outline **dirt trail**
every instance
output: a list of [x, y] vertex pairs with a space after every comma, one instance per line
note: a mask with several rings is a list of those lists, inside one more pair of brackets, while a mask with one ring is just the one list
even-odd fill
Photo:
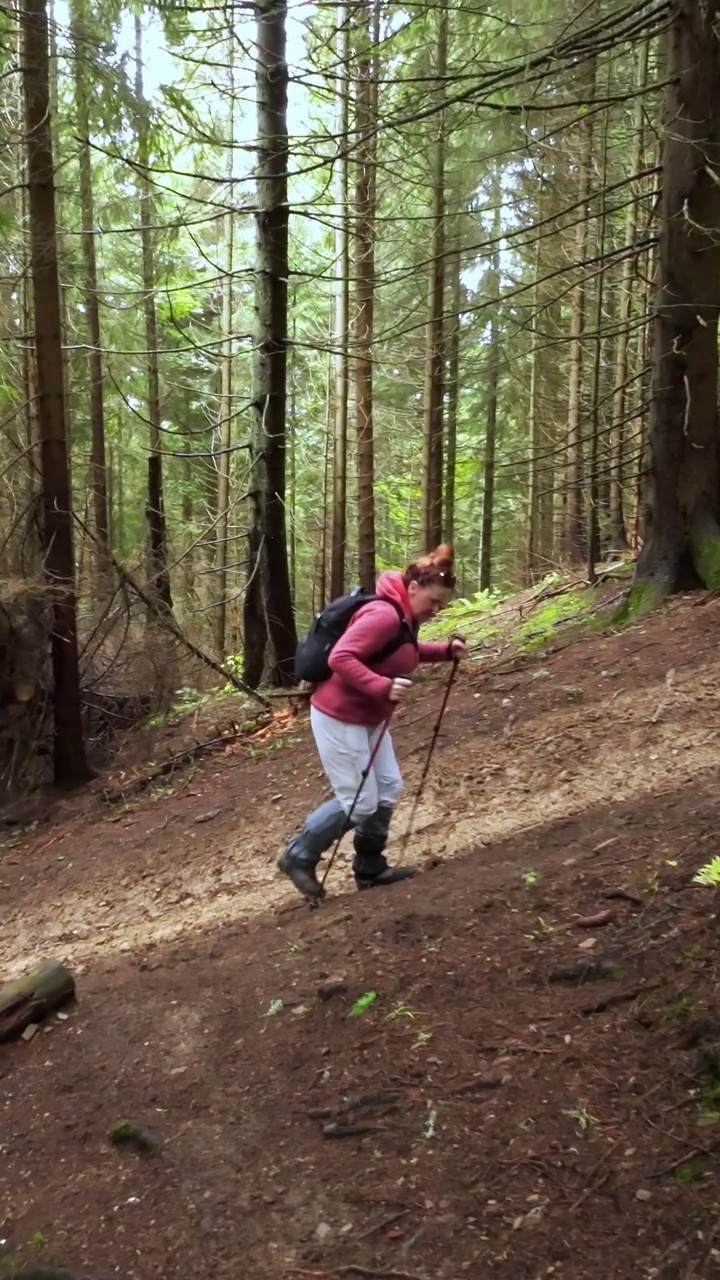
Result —
[[[472, 665], [456, 693], [415, 825], [409, 857], [416, 860], [476, 853], [481, 865], [486, 863], [492, 846], [524, 832], [530, 863], [535, 828], [599, 805], [609, 808], [683, 785], [717, 764], [720, 702], [716, 664], [699, 665], [695, 645], [686, 655], [663, 648], [655, 659], [655, 677], [633, 688], [631, 671], [611, 671], [627, 640], [621, 636], [589, 642], [475, 691]], [[324, 785], [306, 728], [288, 745], [276, 744], [259, 760], [231, 757], [213, 765], [178, 793], [123, 814], [99, 812], [77, 819], [72, 812], [50, 836], [45, 830], [2, 860], [0, 875], [4, 922], [3, 967], [13, 975], [49, 949], [59, 948], [74, 962], [98, 954], [135, 952], [231, 921], [247, 921], [293, 900], [293, 892], [275, 871], [275, 859], [283, 841], [323, 793]], [[436, 680], [403, 715], [395, 735], [398, 754], [403, 759], [407, 788], [394, 822], [395, 843], [402, 841], [440, 687]], [[332, 876], [333, 893], [350, 890], [348, 840], [345, 859]], [[576, 681], [581, 650], [591, 654], [593, 666]]]
[[[712, 896], [691, 886], [692, 872], [715, 851], [720, 816], [717, 627], [720, 605], [679, 608], [625, 634], [596, 636], [505, 673], [487, 675], [468, 665], [453, 701], [410, 851], [414, 860], [441, 860], [427, 875], [388, 894], [355, 894], [346, 865], [333, 872], [331, 901], [309, 914], [273, 867], [279, 843], [321, 795], [323, 785], [304, 729], [259, 754], [219, 756], [169, 795], [116, 812], [95, 796], [64, 802], [51, 821], [0, 851], [3, 974], [11, 974], [50, 954], [68, 957], [78, 972], [79, 1001], [68, 1021], [53, 1020], [30, 1041], [0, 1048], [0, 1237], [21, 1258], [34, 1241], [43, 1256], [147, 1280], [224, 1280], [390, 1274], [430, 1280], [486, 1279], [637, 1280], [720, 1275], [714, 1241], [716, 1113], [695, 1045], [720, 1035]], [[395, 824], [401, 838], [441, 687], [429, 682], [402, 717], [394, 737], [409, 787]], [[160, 1135], [160, 1154], [147, 1160], [111, 1149], [106, 1131], [122, 1116], [140, 1120]], [[547, 984], [552, 968], [587, 958], [605, 960], [611, 979], [577, 986]], [[611, 923], [579, 931], [574, 921], [599, 910], [612, 912]], [[349, 1016], [357, 999], [376, 993], [363, 1015]], [[692, 1040], [691, 1025], [701, 1017], [711, 1026]]]

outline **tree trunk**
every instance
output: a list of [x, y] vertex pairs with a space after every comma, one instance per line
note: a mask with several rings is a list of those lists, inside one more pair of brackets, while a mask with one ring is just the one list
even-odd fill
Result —
[[222, 660], [226, 647], [230, 484], [233, 430], [233, 338], [234, 227], [235, 217], [233, 208], [234, 186], [233, 180], [235, 129], [234, 55], [236, 40], [234, 27], [231, 23], [228, 41], [228, 102], [229, 120], [226, 160], [227, 190], [226, 194], [227, 210], [224, 217], [224, 255], [221, 316], [220, 400], [218, 437], [220, 448], [218, 463], [215, 576], [216, 608], [214, 612], [214, 645], [217, 656]]
[[500, 348], [500, 239], [502, 227], [502, 191], [498, 173], [492, 185], [492, 200], [495, 210], [492, 234], [493, 243], [488, 283], [488, 296], [495, 300], [491, 320], [488, 353], [486, 426], [483, 471], [483, 489], [479, 569], [479, 587], [481, 591], [488, 589], [492, 584], [495, 478]]
[[653, 596], [703, 583], [712, 588], [720, 587], [720, 479], [717, 400], [718, 360], [717, 334], [720, 293], [720, 44], [717, 37], [720, 0], [679, 0], [670, 34], [659, 248], [658, 293], [654, 323], [654, 366], [649, 438], [649, 470], [646, 519], [646, 540], [637, 566], [637, 580]]
[[[600, 496], [599, 467], [599, 448], [601, 425], [601, 386], [603, 343], [602, 338], [605, 272], [601, 266], [596, 278], [593, 373], [591, 393], [591, 428], [589, 446], [588, 484], [587, 501], [587, 576], [590, 583], [596, 582], [596, 564], [600, 556], [600, 537], [599, 518]], [[605, 189], [607, 180], [609, 113], [605, 112], [604, 119], [600, 173], [599, 215], [596, 221], [597, 231], [597, 258], [605, 253], [606, 213]], [[608, 78], [607, 91], [609, 96], [611, 86]]]
[[[318, 608], [313, 607], [313, 612], [323, 609], [327, 603], [328, 577], [328, 517], [330, 486], [331, 451], [330, 447], [333, 434], [334, 410], [333, 398], [334, 362], [330, 355], [328, 359], [326, 382], [325, 427], [323, 450], [322, 481], [320, 516], [320, 540], [317, 573], [317, 592]], [[332, 342], [332, 333], [327, 336]]]
[[348, 344], [350, 248], [348, 200], [349, 196], [348, 174], [349, 114], [350, 17], [345, 0], [337, 7], [338, 21], [336, 92], [336, 124], [338, 155], [335, 164], [335, 194], [334, 387], [333, 480], [330, 584], [330, 598], [334, 599], [344, 594], [347, 532], [347, 463], [349, 383]]
[[[645, 540], [645, 512], [647, 481], [646, 464], [648, 460], [648, 451], [647, 447], [652, 393], [654, 333], [651, 324], [646, 323], [639, 334], [638, 366], [639, 382], [639, 401], [634, 439], [634, 465], [632, 477], [632, 510], [627, 525], [630, 545], [637, 553]], [[658, 257], [656, 244], [648, 250], [642, 306], [643, 314], [650, 316], [653, 310], [653, 299], [657, 289]]]
[[[432, 230], [431, 257], [428, 280], [428, 316], [426, 329], [424, 416], [423, 505], [423, 542], [426, 549], [438, 546], [442, 537], [443, 422], [444, 392], [445, 182], [445, 136], [444, 111], [440, 110], [436, 116], [437, 130], [432, 146], [430, 179], [431, 185], [431, 214]], [[448, 35], [448, 0], [440, 0], [437, 23], [436, 75], [439, 95], [442, 102], [447, 91], [446, 83]]]
[[135, 18], [135, 94], [137, 115], [138, 171], [142, 256], [143, 289], [147, 359], [148, 416], [150, 439], [148, 462], [147, 506], [150, 598], [157, 602], [158, 610], [172, 611], [172, 600], [168, 565], [166, 520], [164, 506], [159, 369], [158, 332], [155, 302], [154, 213], [149, 171], [150, 149], [148, 105], [144, 97], [143, 82], [142, 16], [139, 12]]
[[[610, 521], [612, 549], [616, 551], [625, 550], [628, 546], [624, 506], [625, 469], [624, 464], [626, 430], [625, 425], [629, 360], [630, 323], [633, 312], [633, 278], [637, 265], [631, 254], [627, 254], [623, 263], [620, 286], [619, 309], [612, 413], [610, 480]], [[635, 147], [631, 170], [636, 173], [641, 169], [645, 152], [644, 143], [645, 107], [643, 97], [638, 96], [634, 113]], [[637, 232], [640, 192], [637, 188], [627, 211], [625, 243], [629, 246], [634, 244]], [[641, 47], [640, 64], [638, 74], [638, 89], [642, 90], [647, 86], [650, 42], [648, 38]]]
[[[531, 341], [532, 345], [528, 415], [530, 450], [528, 500], [528, 533], [526, 553], [526, 581], [530, 584], [543, 574], [545, 566], [542, 552], [541, 515], [542, 490], [544, 470], [543, 447], [539, 401], [539, 371], [540, 355], [538, 348], [540, 337], [540, 324], [541, 286], [539, 282], [541, 271], [542, 234], [538, 234], [535, 256], [535, 282], [532, 301]], [[542, 222], [544, 207], [544, 189], [541, 181], [537, 204], [537, 221]]]
[[33, 287], [42, 487], [44, 569], [52, 610], [51, 652], [54, 687], [54, 780], [58, 786], [71, 787], [87, 782], [92, 776], [86, 757], [82, 726], [78, 654], [73, 526], [63, 376], [60, 294], [56, 232], [54, 162], [51, 136], [48, 20], [45, 0], [24, 0], [22, 13], [23, 39], [22, 77], [24, 94], [31, 266]]
[[297, 581], [298, 575], [297, 552], [297, 380], [294, 367], [296, 354], [294, 344], [296, 333], [296, 315], [295, 300], [293, 296], [292, 319], [292, 334], [293, 344], [290, 348], [288, 361], [289, 399], [287, 422], [288, 476], [288, 498], [287, 507], [289, 519], [289, 530], [288, 534], [290, 586], [294, 612], [297, 615], [298, 605]]
[[377, 86], [374, 27], [369, 0], [359, 0], [356, 21], [355, 128], [357, 138], [356, 153], [356, 221], [355, 230], [356, 252], [355, 379], [357, 450], [357, 503], [359, 582], [368, 590], [374, 590], [376, 577], [375, 548], [373, 384], [374, 277], [375, 273], [374, 250], [376, 203], [376, 137], [374, 129], [377, 109]]
[[[567, 455], [568, 467], [566, 481], [568, 488], [563, 552], [569, 563], [582, 563], [586, 541], [583, 516], [584, 500], [584, 451], [582, 437], [583, 336], [585, 327], [585, 294], [584, 269], [580, 267], [580, 277], [573, 291], [570, 334], [567, 440]], [[588, 233], [588, 205], [591, 183], [594, 115], [590, 113], [584, 118], [581, 128], [580, 153], [579, 157], [578, 218], [575, 240], [575, 259], [578, 264], [583, 262], [587, 255]], [[594, 58], [589, 64], [584, 92], [589, 99], [594, 96], [596, 77], [596, 64]]]
[[82, 0], [72, 0], [70, 7], [70, 25], [74, 56], [73, 61], [76, 115], [79, 138], [78, 160], [84, 277], [83, 298], [89, 339], [88, 362], [90, 381], [91, 454], [91, 487], [96, 547], [98, 585], [102, 593], [107, 587], [110, 576], [110, 532], [108, 498], [108, 476], [106, 458], [102, 347], [97, 277], [94, 200], [90, 143], [89, 85], [87, 60], [89, 47], [86, 10]]
[[266, 640], [271, 642], [274, 657], [269, 677], [274, 685], [289, 686], [294, 682], [294, 657], [297, 642], [290, 585], [285, 516], [286, 464], [286, 422], [288, 234], [289, 212], [287, 194], [288, 150], [287, 119], [286, 0], [259, 0], [256, 8], [257, 26], [256, 78], [258, 130], [255, 307], [257, 329], [253, 365], [253, 437], [251, 453], [251, 491], [250, 576], [244, 611], [245, 679], [255, 687], [262, 675]]
[[[189, 610], [199, 603], [196, 591], [196, 572], [195, 555], [192, 549], [194, 518], [194, 484], [195, 480], [193, 458], [183, 458], [182, 469], [182, 487], [181, 514], [183, 531], [188, 544], [182, 558], [182, 564], [184, 583], [184, 596], [185, 608]], [[192, 451], [194, 438], [190, 436], [187, 447]]]
[[492, 583], [496, 446], [497, 438], [497, 418], [499, 371], [499, 324], [496, 312], [491, 322], [490, 341], [490, 363], [487, 381], [487, 407], [483, 475], [483, 492], [481, 530], [481, 542], [479, 572], [479, 587], [481, 591], [488, 589]]
[[459, 379], [462, 293], [461, 271], [462, 259], [459, 247], [452, 257], [451, 326], [448, 337], [445, 478], [445, 537], [451, 545], [455, 537], [455, 511], [457, 456], [457, 430], [459, 399]]

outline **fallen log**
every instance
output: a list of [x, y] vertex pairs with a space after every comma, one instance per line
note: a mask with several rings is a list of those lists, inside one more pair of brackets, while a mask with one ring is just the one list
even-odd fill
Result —
[[11, 1269], [8, 1274], [8, 1280], [123, 1280], [116, 1272], [111, 1276], [91, 1276], [84, 1272], [80, 1273], [63, 1267], [46, 1263], [32, 1262], [22, 1266]]
[[75, 992], [75, 982], [72, 973], [58, 960], [50, 960], [30, 973], [0, 988], [0, 1043], [4, 1043], [20, 1035], [31, 1024], [39, 1022], [74, 996]]

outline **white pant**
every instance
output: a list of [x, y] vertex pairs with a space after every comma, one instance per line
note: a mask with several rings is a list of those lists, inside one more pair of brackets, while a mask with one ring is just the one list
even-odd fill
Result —
[[[353, 803], [374, 746], [383, 731], [382, 725], [374, 729], [337, 720], [311, 706], [311, 725], [321, 762], [339, 803], [347, 815]], [[386, 731], [375, 757], [371, 771], [364, 783], [353, 812], [353, 824], [357, 825], [374, 814], [379, 805], [394, 806], [403, 790], [403, 783], [396, 759], [390, 734]]]

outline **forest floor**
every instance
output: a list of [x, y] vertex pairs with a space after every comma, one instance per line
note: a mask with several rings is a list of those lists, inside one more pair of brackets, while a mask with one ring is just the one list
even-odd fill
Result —
[[[72, 1267], [145, 1280], [337, 1280], [341, 1277], [639, 1280], [720, 1276], [720, 958], [715, 890], [692, 883], [696, 869], [720, 852], [720, 601], [696, 596], [619, 631], [609, 629], [498, 667], [468, 662], [454, 691], [408, 856], [428, 868], [418, 879], [387, 891], [355, 893], [346, 857], [330, 873], [328, 901], [311, 912], [274, 869], [280, 844], [325, 792], [302, 713], [279, 733], [216, 755], [161, 790], [110, 806], [101, 781], [81, 797], [62, 799], [0, 847], [1, 973], [10, 977], [49, 955], [67, 959], [76, 976], [78, 1003], [44, 1023], [32, 1039], [0, 1046], [0, 1238], [9, 1257], [51, 1259]], [[396, 854], [441, 695], [441, 673], [430, 673], [399, 717], [395, 737], [408, 786], [396, 823]], [[147, 1156], [111, 1146], [107, 1132], [123, 1118], [149, 1127], [159, 1146]]]

